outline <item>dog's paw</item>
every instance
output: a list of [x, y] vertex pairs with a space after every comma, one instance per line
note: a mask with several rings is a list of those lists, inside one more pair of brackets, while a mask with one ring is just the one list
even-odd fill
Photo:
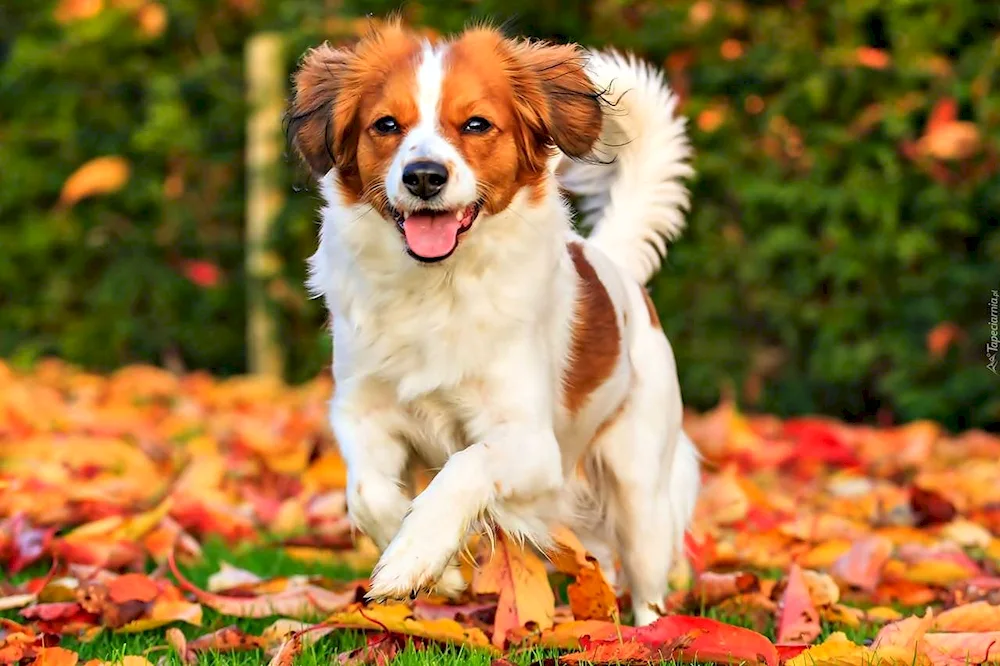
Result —
[[[455, 544], [442, 542], [442, 536], [431, 530], [421, 533], [416, 532], [405, 523], [403, 527], [382, 555], [372, 574], [367, 599], [378, 601], [411, 597], [422, 590], [436, 587], [451, 559]], [[456, 583], [450, 575], [445, 581], [450, 590]]]

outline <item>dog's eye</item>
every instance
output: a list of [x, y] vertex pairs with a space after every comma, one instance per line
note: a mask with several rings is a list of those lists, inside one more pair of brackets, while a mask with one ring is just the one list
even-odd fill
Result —
[[394, 118], [390, 116], [384, 116], [375, 121], [372, 126], [375, 130], [381, 134], [394, 134], [400, 132], [400, 127], [398, 121]]
[[462, 131], [465, 133], [481, 134], [487, 132], [492, 126], [490, 122], [482, 117], [475, 116], [468, 119], [462, 127]]

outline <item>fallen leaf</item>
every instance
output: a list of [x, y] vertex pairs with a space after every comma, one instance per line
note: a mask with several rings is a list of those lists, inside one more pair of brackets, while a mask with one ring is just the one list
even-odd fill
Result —
[[795, 643], [810, 644], [820, 635], [821, 629], [818, 613], [812, 602], [802, 571], [797, 565], [793, 565], [788, 577], [788, 582], [780, 602], [776, 633], [778, 643], [786, 644]]
[[989, 632], [969, 633], [929, 633], [923, 636], [920, 648], [933, 666], [966, 666], [982, 664], [997, 660], [997, 654], [1000, 649], [1000, 631], [994, 630]]
[[723, 574], [709, 572], [705, 572], [699, 575], [690, 593], [695, 603], [707, 607], [715, 606], [725, 600], [739, 595], [754, 592], [760, 589], [760, 581], [755, 574], [744, 572], [731, 572]]
[[945, 610], [938, 614], [934, 619], [933, 630], [947, 632], [988, 632], [1000, 628], [1000, 606], [994, 605], [984, 601], [977, 601]]
[[504, 534], [498, 533], [495, 539], [496, 546], [489, 560], [477, 571], [473, 581], [473, 590], [478, 594], [499, 594], [492, 644], [497, 647], [503, 647], [509, 633], [515, 629], [520, 629], [531, 623], [539, 630], [543, 631], [552, 627], [555, 604], [555, 599], [542, 562], [532, 553], [513, 543]]
[[662, 661], [739, 663], [743, 662], [777, 666], [778, 656], [774, 645], [763, 636], [753, 631], [700, 617], [678, 616], [666, 616], [645, 627], [636, 629], [623, 628], [620, 637], [616, 636], [590, 641], [583, 651], [562, 656], [559, 660], [566, 663], [588, 662], [598, 664]]
[[882, 569], [892, 553], [893, 545], [888, 539], [878, 536], [871, 536], [855, 542], [848, 551], [834, 562], [831, 568], [832, 575], [841, 582], [867, 591], [872, 591], [877, 587], [881, 576]]
[[368, 608], [360, 607], [334, 613], [325, 619], [324, 624], [347, 628], [382, 631], [454, 644], [485, 648], [490, 646], [490, 641], [482, 631], [475, 627], [466, 627], [451, 619], [423, 620], [414, 620], [412, 610], [403, 604], [387, 604]]

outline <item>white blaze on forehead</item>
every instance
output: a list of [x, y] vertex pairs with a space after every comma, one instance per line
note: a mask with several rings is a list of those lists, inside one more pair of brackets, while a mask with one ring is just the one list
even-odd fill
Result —
[[440, 163], [449, 169], [449, 180], [441, 194], [442, 206], [451, 209], [463, 208], [476, 200], [477, 195], [475, 175], [455, 146], [444, 137], [441, 131], [441, 109], [443, 85], [447, 70], [445, 60], [448, 46], [435, 46], [425, 42], [416, 74], [415, 97], [419, 114], [417, 123], [408, 129], [388, 172], [386, 180], [386, 192], [393, 206], [404, 211], [420, 208], [422, 203], [410, 194], [402, 184], [402, 171], [409, 162], [427, 160]]

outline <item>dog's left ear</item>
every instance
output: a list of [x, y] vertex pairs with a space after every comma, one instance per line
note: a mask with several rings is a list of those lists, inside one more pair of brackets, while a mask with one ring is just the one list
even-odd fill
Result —
[[508, 42], [513, 64], [510, 72], [518, 113], [533, 136], [523, 137], [526, 143], [523, 147], [531, 163], [545, 166], [549, 146], [554, 144], [568, 156], [577, 158], [587, 156], [600, 136], [603, 118], [600, 93], [585, 72], [586, 55], [577, 45], [551, 45], [542, 42]]

